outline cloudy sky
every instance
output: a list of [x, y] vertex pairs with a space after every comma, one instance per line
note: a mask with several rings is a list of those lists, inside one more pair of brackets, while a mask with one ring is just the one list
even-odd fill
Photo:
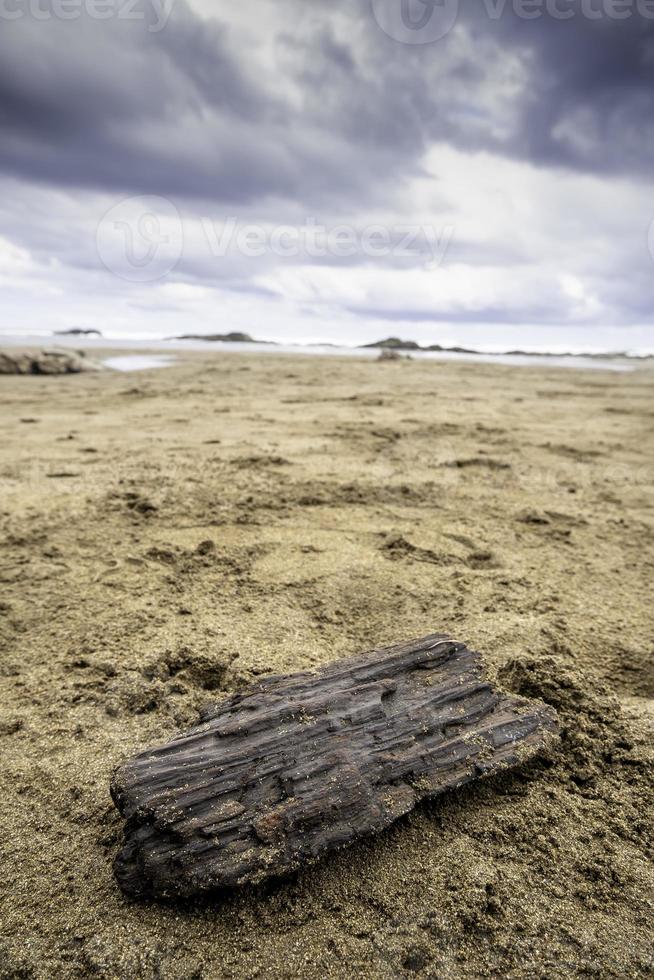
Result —
[[242, 330], [265, 339], [361, 343], [392, 334], [419, 340], [486, 348], [654, 350], [654, 69], [654, 0], [496, 0], [173, 0], [0, 0], [0, 333], [42, 333], [77, 325], [128, 338]]

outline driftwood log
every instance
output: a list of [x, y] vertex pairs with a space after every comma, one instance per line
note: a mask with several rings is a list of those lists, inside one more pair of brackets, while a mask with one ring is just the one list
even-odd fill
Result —
[[122, 889], [131, 895], [188, 896], [218, 887], [238, 885], [288, 871], [360, 836], [381, 830], [412, 809], [418, 801], [522, 761], [539, 749], [556, 727], [555, 713], [544, 705], [500, 693], [485, 680], [479, 655], [437, 633], [414, 641], [377, 650], [311, 672], [267, 677], [246, 691], [205, 710], [198, 725], [164, 745], [139, 754], [116, 771], [111, 788], [113, 800], [126, 819], [125, 842], [113, 866]]

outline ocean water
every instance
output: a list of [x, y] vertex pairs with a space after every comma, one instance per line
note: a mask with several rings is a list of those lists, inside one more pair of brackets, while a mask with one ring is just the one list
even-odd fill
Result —
[[[270, 354], [293, 354], [307, 356], [333, 356], [375, 359], [380, 354], [378, 349], [341, 346], [328, 344], [318, 345], [213, 342], [197, 340], [159, 340], [145, 339], [127, 340], [123, 338], [4, 334], [0, 333], [0, 347], [68, 347], [92, 351], [125, 351], [125, 354], [113, 354], [103, 361], [119, 371], [139, 370], [167, 366], [175, 361], [174, 351], [246, 351]], [[632, 371], [640, 361], [617, 357], [591, 357], [587, 355], [548, 355], [524, 354], [514, 355], [480, 352], [471, 354], [444, 352], [411, 352], [410, 356], [415, 359], [528, 366], [571, 368], [620, 372]], [[127, 353], [141, 350], [144, 354]]]
[[102, 359], [102, 363], [107, 367], [118, 371], [125, 372], [149, 369], [166, 367], [172, 364], [177, 360], [174, 355], [154, 354], [128, 354], [115, 356]]

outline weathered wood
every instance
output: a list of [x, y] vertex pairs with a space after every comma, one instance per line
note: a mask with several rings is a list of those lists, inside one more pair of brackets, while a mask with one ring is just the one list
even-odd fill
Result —
[[136, 756], [116, 772], [111, 789], [113, 799], [127, 821], [125, 844], [115, 860], [115, 874], [123, 890], [134, 895], [187, 896], [221, 886], [232, 886], [286, 872], [360, 836], [383, 829], [423, 799], [522, 761], [541, 747], [556, 725], [554, 712], [542, 704], [498, 693], [485, 679], [479, 655], [438, 633], [420, 639], [337, 662], [314, 672], [271, 677], [203, 712], [200, 724], [166, 744]]

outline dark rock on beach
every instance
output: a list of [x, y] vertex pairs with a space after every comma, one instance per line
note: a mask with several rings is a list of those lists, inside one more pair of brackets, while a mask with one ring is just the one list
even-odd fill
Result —
[[377, 348], [392, 350], [406, 350], [415, 351], [423, 349], [416, 341], [405, 340], [395, 337], [389, 337], [389, 338], [360, 346], [364, 349]]
[[243, 332], [231, 332], [223, 334], [186, 334], [169, 338], [169, 340], [197, 340], [213, 342], [246, 343], [261, 343], [270, 344], [274, 342], [258, 340]]
[[73, 351], [54, 349], [49, 349], [36, 352], [27, 353], [23, 352], [16, 353], [0, 352], [0, 374], [9, 375], [53, 375], [100, 371], [105, 370], [104, 365], [98, 361], [87, 357], [83, 351]]

